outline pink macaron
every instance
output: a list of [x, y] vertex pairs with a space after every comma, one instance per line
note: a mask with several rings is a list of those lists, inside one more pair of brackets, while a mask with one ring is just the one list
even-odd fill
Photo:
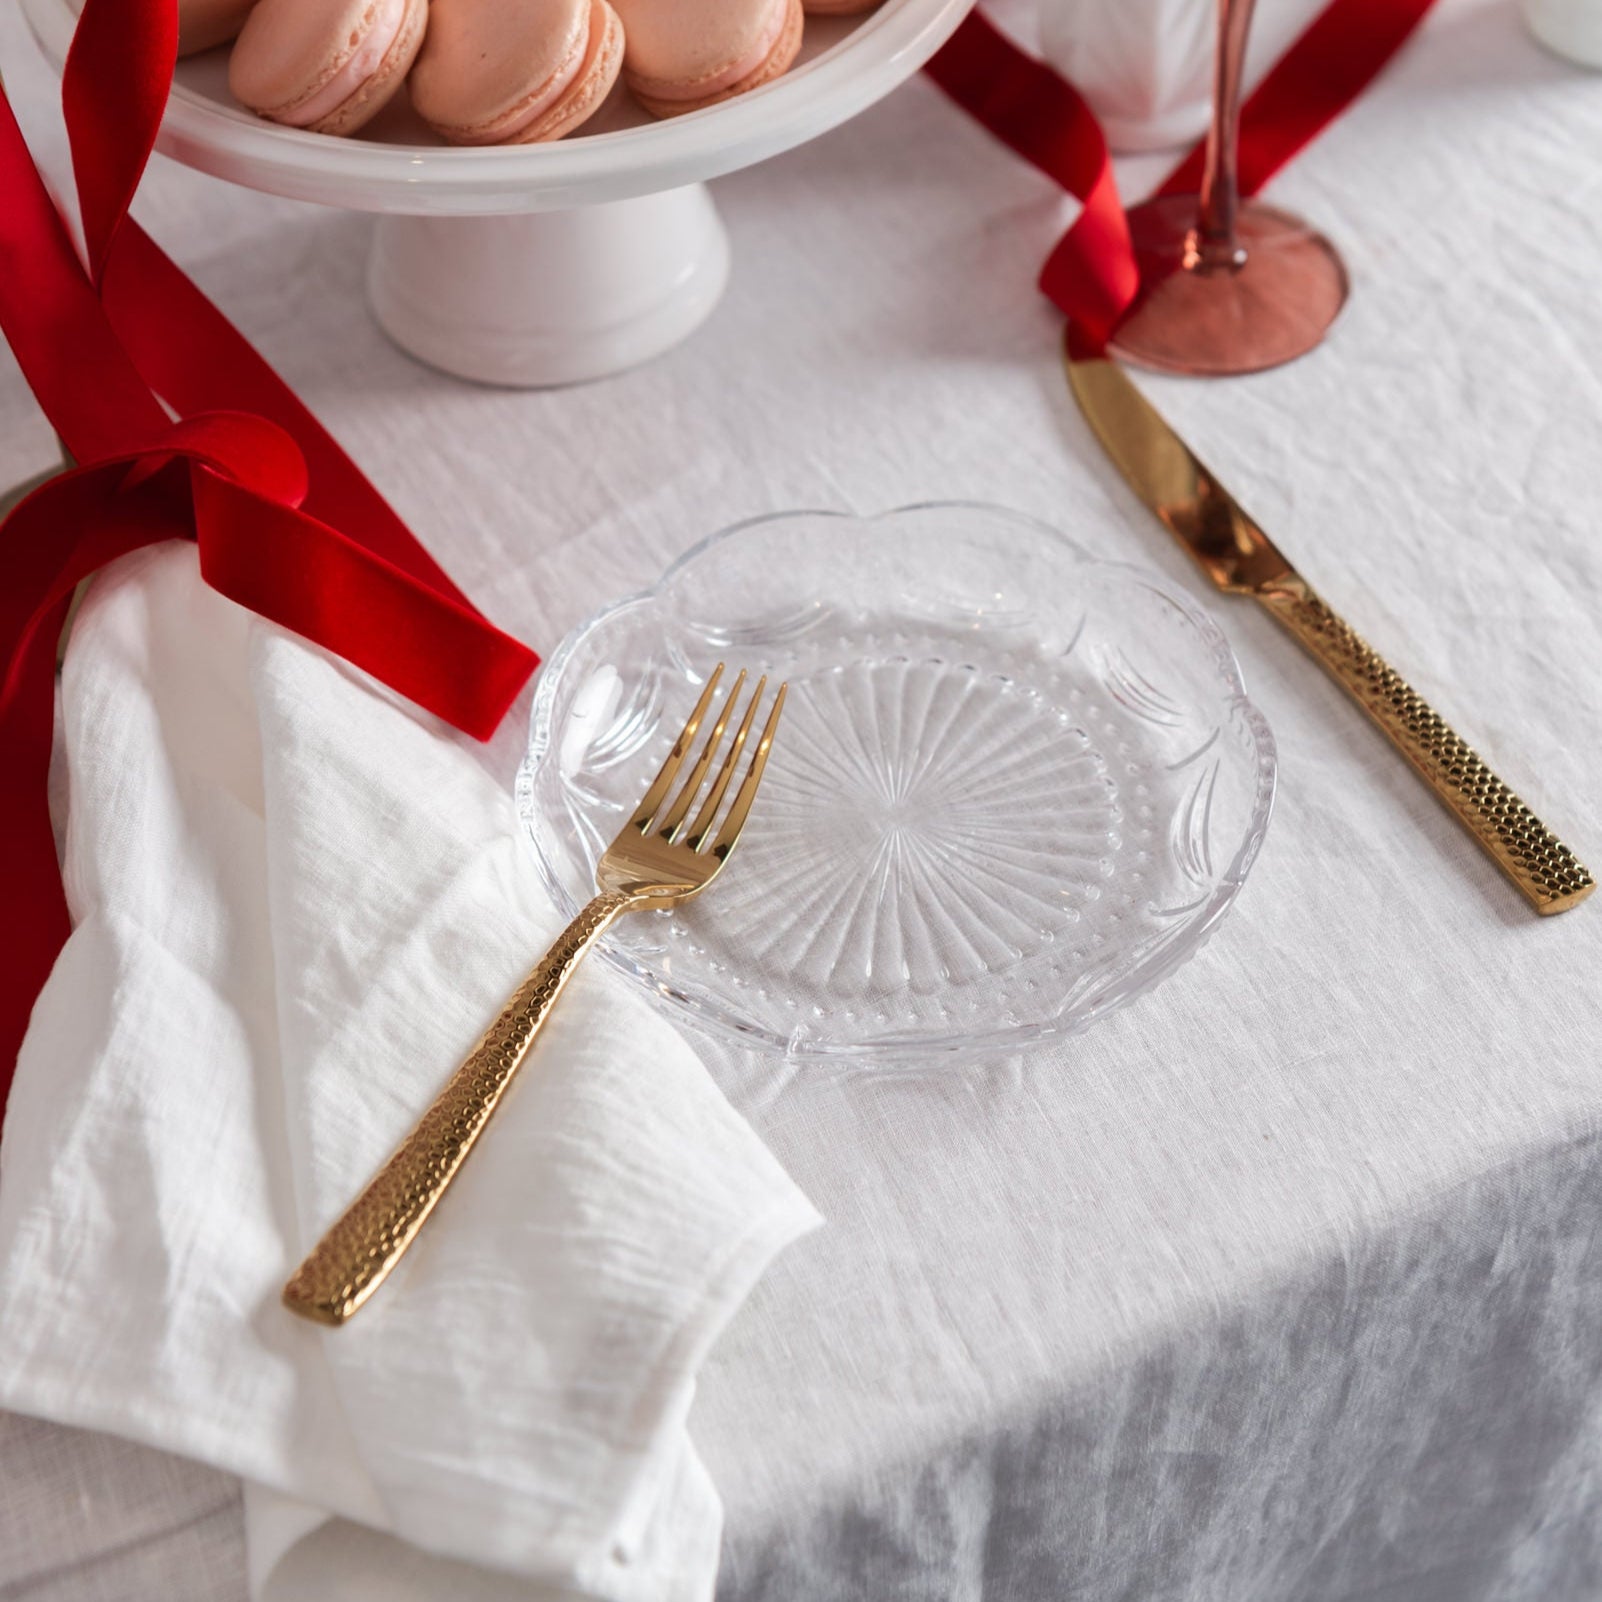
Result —
[[179, 55], [185, 56], [209, 49], [233, 39], [241, 30], [256, 0], [179, 0], [178, 16], [179, 32]]
[[328, 134], [351, 134], [378, 113], [401, 87], [423, 43], [428, 20], [428, 0], [257, 0], [239, 35], [230, 59], [229, 84], [236, 99], [260, 115], [278, 123]]
[[624, 77], [639, 103], [654, 116], [665, 117], [701, 109], [768, 83], [788, 69], [799, 50], [804, 22], [801, 0], [616, 0], [627, 40]]
[[524, 144], [558, 139], [587, 120], [605, 100], [622, 69], [625, 36], [618, 15], [605, 0], [432, 0], [428, 37], [411, 76], [410, 91], [416, 112], [448, 142], [466, 145]]

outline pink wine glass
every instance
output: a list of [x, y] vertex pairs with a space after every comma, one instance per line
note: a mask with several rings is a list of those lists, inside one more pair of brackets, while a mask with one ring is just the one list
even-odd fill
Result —
[[1203, 376], [1242, 374], [1279, 365], [1305, 353], [1320, 342], [1348, 295], [1348, 278], [1340, 257], [1326, 239], [1293, 214], [1238, 195], [1237, 158], [1243, 59], [1254, 0], [1220, 0], [1213, 108], [1200, 194], [1154, 198], [1129, 210], [1129, 222], [1142, 282], [1142, 295], [1110, 343], [1115, 354], [1137, 364], [1162, 371]]

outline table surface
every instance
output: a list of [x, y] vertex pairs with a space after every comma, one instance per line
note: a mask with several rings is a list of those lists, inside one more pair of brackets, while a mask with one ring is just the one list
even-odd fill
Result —
[[[820, 502], [867, 511], [933, 497], [1002, 500], [1057, 523], [1098, 553], [1150, 564], [1190, 590], [1224, 627], [1281, 745], [1281, 795], [1264, 854], [1225, 929], [1165, 987], [1076, 1041], [966, 1071], [823, 1073], [709, 1048], [712, 1070], [830, 1222], [779, 1260], [707, 1363], [691, 1428], [726, 1502], [724, 1598], [1602, 1597], [1602, 1279], [1594, 1228], [1602, 1090], [1602, 903], [1538, 922], [1338, 691], [1255, 609], [1214, 596], [1114, 478], [1064, 390], [1056, 318], [1032, 280], [1072, 208], [920, 80], [841, 131], [715, 186], [736, 256], [729, 297], [693, 342], [643, 370], [575, 391], [521, 394], [475, 389], [421, 368], [389, 346], [360, 308], [369, 221], [238, 192], [158, 160], [139, 201], [141, 218], [271, 359], [495, 620], [548, 651], [586, 613], [645, 582], [703, 533], [758, 512]], [[1291, 368], [1222, 386], [1145, 380], [1148, 391], [1309, 575], [1583, 856], [1602, 860], [1602, 292], [1602, 82], [1540, 52], [1504, 0], [1445, 0], [1395, 67], [1273, 187], [1341, 243], [1355, 291], [1329, 345]], [[239, 1598], [246, 1588], [237, 1487], [218, 1473], [111, 1440], [16, 1417], [0, 1419], [0, 1597]], [[52, 442], [9, 358], [0, 357], [0, 483], [44, 466]], [[10, 7], [0, 12], [0, 61], [30, 133], [52, 150], [51, 83]], [[510, 783], [522, 733], [515, 713], [488, 755]]]

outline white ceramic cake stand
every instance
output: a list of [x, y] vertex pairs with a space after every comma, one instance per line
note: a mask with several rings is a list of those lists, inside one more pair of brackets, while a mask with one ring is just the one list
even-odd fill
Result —
[[[973, 0], [885, 0], [879, 9], [856, 19], [808, 19], [803, 56], [788, 74], [763, 89], [670, 121], [652, 122], [620, 87], [582, 132], [555, 144], [474, 149], [444, 147], [404, 105], [392, 107], [357, 139], [339, 139], [270, 125], [239, 107], [227, 93], [224, 50], [181, 61], [157, 148], [182, 163], [251, 188], [335, 206], [382, 213], [373, 240], [368, 282], [371, 305], [381, 325], [400, 346], [436, 367], [482, 382], [519, 386], [553, 385], [598, 378], [646, 360], [682, 340], [707, 317], [720, 297], [729, 269], [729, 243], [704, 182], [803, 143], [867, 108], [918, 69], [954, 30]], [[77, 22], [74, 0], [22, 0], [40, 47], [59, 69]]]

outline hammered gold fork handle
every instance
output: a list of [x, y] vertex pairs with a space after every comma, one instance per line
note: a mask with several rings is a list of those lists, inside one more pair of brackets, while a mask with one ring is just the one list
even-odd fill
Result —
[[1407, 682], [1303, 581], [1296, 577], [1252, 593], [1357, 701], [1415, 767], [1438, 796], [1541, 914], [1555, 914], [1575, 906], [1595, 889], [1591, 873]]
[[391, 1271], [453, 1180], [528, 1053], [540, 1029], [579, 961], [612, 920], [635, 903], [630, 896], [608, 892], [597, 895], [576, 917], [526, 979], [426, 1113], [371, 1182], [319, 1242], [285, 1286], [281, 1298], [292, 1312], [337, 1327], [356, 1311]]

